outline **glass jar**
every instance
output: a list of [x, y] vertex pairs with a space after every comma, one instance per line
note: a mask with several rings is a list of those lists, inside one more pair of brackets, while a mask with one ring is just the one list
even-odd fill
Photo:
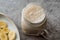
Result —
[[[27, 5], [22, 11], [22, 17], [21, 17], [21, 28], [22, 28], [22, 32], [28, 35], [34, 35], [34, 36], [39, 36], [41, 33], [46, 27], [45, 25], [46, 25], [46, 17], [45, 17], [46, 15], [45, 15], [44, 9], [41, 6], [31, 3]], [[38, 20], [33, 18], [35, 18], [35, 16], [39, 16], [37, 18], [39, 17], [41, 19]], [[34, 19], [35, 21], [32, 21], [31, 18]], [[31, 13], [31, 15], [28, 14]], [[37, 8], [36, 7], [37, 6]], [[38, 7], [40, 7], [38, 8]], [[34, 15], [36, 15], [34, 16]], [[35, 8], [34, 8], [35, 7]], [[35, 10], [36, 9], [36, 10]], [[41, 10], [40, 9], [41, 9]], [[33, 12], [34, 11], [34, 12]], [[35, 14], [34, 14], [35, 13]], [[40, 14], [41, 14], [41, 15]]]

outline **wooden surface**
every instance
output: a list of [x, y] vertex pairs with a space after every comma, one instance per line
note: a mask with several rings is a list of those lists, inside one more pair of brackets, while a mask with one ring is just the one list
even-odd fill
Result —
[[47, 11], [46, 15], [47, 19], [48, 23], [47, 21], [47, 27], [49, 28], [46, 28], [51, 30], [50, 35], [51, 33], [52, 38], [47, 39], [50, 40], [60, 40], [60, 0], [0, 0], [0, 12], [2, 12], [7, 15], [12, 19], [13, 19], [13, 20], [17, 26], [18, 27], [21, 39], [22, 40], [46, 40], [44, 38], [40, 37], [27, 36], [22, 33], [21, 28], [21, 23], [20, 25], [21, 21], [21, 12], [24, 7], [29, 3], [31, 2], [35, 2], [40, 3], [45, 10], [46, 11]]

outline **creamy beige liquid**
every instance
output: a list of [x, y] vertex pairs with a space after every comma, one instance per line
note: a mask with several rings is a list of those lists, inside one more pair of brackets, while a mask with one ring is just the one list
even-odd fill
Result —
[[[46, 20], [44, 20], [45, 19], [45, 13], [42, 7], [34, 4], [30, 4], [28, 5], [22, 10], [22, 20], [21, 20], [21, 24], [22, 26], [21, 27], [22, 27], [22, 31], [27, 34], [37, 34], [41, 29], [44, 29], [45, 26], [43, 26]], [[33, 24], [29, 24], [30, 22], [33, 23]], [[27, 22], [26, 20], [28, 20]], [[34, 23], [36, 23], [36, 25]], [[43, 22], [41, 23], [41, 22]], [[24, 18], [25, 18], [25, 19]], [[29, 21], [29, 22], [28, 22]], [[39, 23], [39, 24], [38, 24]], [[34, 24], [34, 25], [33, 24]], [[43, 25], [42, 24], [43, 24]], [[33, 26], [32, 25], [33, 25]], [[42, 25], [42, 26], [41, 25]]]
[[42, 21], [44, 19], [45, 15], [45, 14], [42, 7], [38, 6], [34, 4], [31, 4], [27, 6], [23, 9], [24, 16], [27, 20], [33, 23], [37, 23]]

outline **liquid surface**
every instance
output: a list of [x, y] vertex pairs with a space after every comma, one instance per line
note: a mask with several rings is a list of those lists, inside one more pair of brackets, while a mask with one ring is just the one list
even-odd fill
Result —
[[27, 5], [23, 10], [22, 13], [23, 13], [25, 18], [29, 21], [33, 23], [38, 23], [42, 21], [45, 17], [45, 14], [43, 8], [37, 5], [33, 4], [31, 4]]

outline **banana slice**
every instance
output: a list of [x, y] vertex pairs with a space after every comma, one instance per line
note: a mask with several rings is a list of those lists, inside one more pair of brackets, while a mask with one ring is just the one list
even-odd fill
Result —
[[0, 36], [1, 40], [8, 40], [7, 35], [3, 33], [0, 33]]
[[8, 26], [7, 25], [5, 22], [1, 21], [0, 22], [0, 28], [4, 28]]
[[7, 28], [3, 28], [1, 31], [5, 33], [9, 33], [9, 29]]
[[8, 35], [9, 39], [10, 40], [14, 40], [16, 35], [15, 36], [15, 32], [11, 31], [10, 31]]
[[1, 33], [1, 28], [0, 31]]
[[16, 36], [14, 31], [10, 31], [8, 28], [8, 26], [5, 22], [1, 21], [0, 22], [0, 39], [3, 40], [15, 40], [15, 36]]

